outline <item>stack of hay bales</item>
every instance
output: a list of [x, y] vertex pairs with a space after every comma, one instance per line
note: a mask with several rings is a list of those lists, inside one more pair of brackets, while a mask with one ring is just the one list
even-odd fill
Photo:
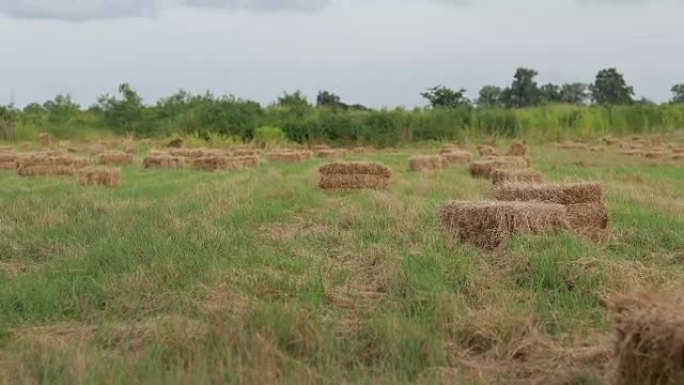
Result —
[[286, 150], [280, 150], [276, 151], [273, 151], [266, 153], [266, 159], [271, 162], [294, 163], [311, 159], [312, 155], [312, 151]]
[[96, 156], [102, 153], [106, 152], [106, 147], [102, 145], [96, 145], [89, 147], [87, 150], [88, 154], [95, 156]]
[[644, 152], [641, 150], [623, 150], [625, 151], [620, 151], [620, 154], [625, 155], [631, 156], [640, 157], [644, 156]]
[[603, 202], [603, 187], [598, 183], [554, 184], [515, 184], [494, 185], [494, 195], [497, 200], [505, 201], [540, 202], [547, 204], [559, 204], [565, 207], [565, 217], [570, 229], [587, 236], [597, 241], [604, 240], [608, 235], [609, 216], [607, 207]]
[[0, 170], [10, 170], [15, 169], [15, 161], [17, 157], [16, 153], [12, 147], [0, 147]]
[[684, 384], [684, 296], [680, 294], [657, 295], [641, 293], [633, 295], [614, 295], [608, 299], [607, 303], [616, 331], [614, 354], [614, 362], [613, 383], [623, 385], [669, 385]]
[[460, 164], [469, 164], [473, 156], [471, 152], [463, 150], [453, 150], [445, 153], [441, 153], [440, 158], [441, 156], [443, 166], [448, 166]]
[[156, 151], [149, 154], [143, 161], [144, 167], [148, 169], [159, 169], [163, 168], [170, 169], [175, 169], [182, 168], [186, 163], [184, 157], [174, 156]]
[[258, 166], [260, 162], [260, 157], [256, 155], [244, 155], [240, 156], [236, 156], [234, 159], [241, 164], [242, 167], [253, 168]]
[[480, 155], [481, 156], [496, 156], [497, 154], [496, 149], [492, 146], [482, 144], [484, 145], [478, 145], [477, 148]]
[[48, 147], [50, 146], [52, 141], [51, 136], [49, 133], [40, 133], [39, 136], [39, 140], [41, 147]]
[[191, 167], [195, 169], [202, 170], [210, 171], [219, 170], [230, 171], [239, 169], [243, 167], [242, 161], [236, 159], [220, 155], [214, 155], [212, 156], [205, 156], [201, 157], [193, 158], [190, 162]]
[[485, 178], [487, 179], [491, 178], [492, 172], [495, 170], [505, 170], [524, 169], [528, 168], [530, 163], [528, 157], [506, 156], [502, 156], [498, 157], [494, 157], [483, 161], [474, 162], [470, 164], [469, 171], [473, 178]]
[[667, 151], [666, 151], [659, 149], [654, 149], [644, 153], [645, 158], [656, 159], [663, 159], [669, 157], [671, 154]]
[[443, 167], [443, 162], [441, 156], [416, 156], [410, 158], [409, 165], [409, 169], [412, 171], [423, 171], [438, 170]]
[[491, 179], [493, 184], [497, 185], [509, 183], [543, 183], [544, 178], [542, 173], [536, 170], [526, 168], [524, 169], [496, 169], [491, 172]]
[[598, 145], [600, 146], [594, 146], [590, 148], [590, 151], [593, 152], [604, 152], [606, 151], [606, 147], [604, 146]]
[[34, 153], [26, 154], [16, 158], [16, 165], [18, 176], [61, 176], [72, 175], [78, 170], [90, 165], [90, 160], [79, 158], [68, 155], [58, 154], [48, 152], [46, 153]]
[[107, 168], [98, 168], [88, 167], [79, 171], [79, 175], [78, 184], [82, 186], [95, 186], [116, 187], [121, 184], [121, 172], [119, 169]]
[[318, 169], [322, 176], [318, 186], [323, 189], [340, 189], [344, 190], [351, 189], [384, 189], [388, 187], [390, 183], [392, 174], [390, 169], [382, 164], [376, 163], [354, 162], [348, 163], [342, 162], [328, 163]]
[[506, 155], [511, 156], [527, 156], [527, 153], [528, 149], [525, 143], [521, 141], [517, 140], [513, 141]]
[[260, 156], [261, 152], [260, 151], [255, 149], [237, 148], [232, 151], [232, 154], [237, 157], [246, 156]]
[[119, 151], [107, 151], [99, 154], [98, 159], [100, 164], [129, 164], [133, 163], [133, 155], [125, 152]]
[[547, 204], [539, 202], [483, 202], [449, 201], [441, 206], [438, 213], [439, 224], [445, 233], [458, 236], [463, 241], [469, 242], [483, 248], [492, 249], [497, 247], [509, 236], [515, 233], [538, 234], [562, 230], [568, 227], [565, 218], [565, 207], [560, 204]]
[[462, 149], [455, 145], [451, 144], [446, 144], [441, 146], [439, 154], [442, 155], [454, 152], [462, 151]]

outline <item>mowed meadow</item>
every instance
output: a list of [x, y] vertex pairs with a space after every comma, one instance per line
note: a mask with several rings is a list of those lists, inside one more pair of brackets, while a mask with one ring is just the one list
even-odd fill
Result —
[[[74, 177], [20, 177], [14, 170], [0, 170], [0, 384], [457, 384], [612, 384], [615, 328], [606, 306], [606, 297], [639, 289], [654, 291], [679, 289], [684, 281], [684, 159], [630, 157], [614, 144], [602, 152], [548, 145], [530, 145], [531, 164], [550, 182], [600, 181], [610, 216], [610, 237], [602, 243], [567, 231], [545, 235], [516, 235], [494, 250], [482, 249], [443, 234], [438, 222], [437, 209], [447, 200], [492, 200], [492, 182], [470, 177], [466, 164], [428, 172], [409, 172], [409, 157], [437, 153], [440, 145], [377, 150], [349, 154], [344, 160], [377, 161], [390, 167], [394, 175], [387, 190], [323, 191], [317, 187], [324, 159], [314, 158], [295, 163], [263, 162], [256, 168], [211, 172], [188, 169], [144, 169], [140, 164], [150, 145], [136, 142], [135, 163], [121, 167], [121, 186], [113, 188], [79, 186]], [[684, 144], [684, 132], [664, 136], [664, 144]], [[499, 141], [497, 149], [504, 150], [511, 142]], [[474, 143], [465, 146], [475, 154]]]

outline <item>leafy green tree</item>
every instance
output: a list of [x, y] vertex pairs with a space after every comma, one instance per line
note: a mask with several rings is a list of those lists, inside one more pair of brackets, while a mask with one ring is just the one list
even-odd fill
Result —
[[592, 98], [597, 104], [610, 105], [624, 105], [633, 103], [634, 89], [627, 84], [622, 74], [618, 72], [615, 68], [610, 68], [599, 71], [593, 84], [589, 86]]
[[13, 105], [7, 106], [0, 105], [0, 139], [5, 140], [9, 140], [14, 139], [15, 135], [15, 124], [17, 120], [20, 112], [16, 110]]
[[103, 115], [105, 123], [106, 124], [122, 132], [134, 132], [140, 129], [143, 121], [144, 106], [141, 98], [136, 91], [131, 88], [129, 84], [124, 83], [120, 85], [118, 89], [121, 99], [108, 95], [101, 96], [98, 100], [98, 106]]
[[437, 86], [430, 88], [425, 92], [420, 95], [428, 100], [433, 108], [455, 108], [470, 105], [470, 101], [465, 95], [466, 90], [462, 88], [458, 90], [453, 90], [443, 86]]
[[331, 92], [327, 91], [319, 91], [317, 98], [317, 106], [320, 107], [325, 106], [334, 107], [338, 107], [343, 105], [339, 96]]
[[501, 99], [502, 95], [502, 88], [495, 86], [488, 85], [481, 88], [476, 102], [478, 106], [488, 108], [501, 107], [503, 104]]
[[578, 105], [582, 105], [586, 103], [589, 97], [588, 92], [588, 85], [583, 83], [569, 83], [562, 86], [560, 93], [560, 98], [562, 103]]
[[299, 90], [298, 90], [293, 93], [289, 93], [285, 92], [280, 98], [278, 96], [277, 105], [281, 107], [286, 107], [297, 110], [307, 109], [311, 106], [307, 99]]
[[507, 107], [514, 108], [529, 107], [538, 105], [540, 101], [540, 97], [541, 93], [534, 79], [538, 74], [538, 72], [532, 69], [524, 68], [518, 68], [514, 76], [514, 79], [510, 87], [504, 90], [502, 94], [504, 103]]
[[677, 85], [672, 86], [671, 91], [673, 95], [671, 102], [679, 104], [680, 103], [684, 103], [684, 84], [677, 84]]
[[49, 122], [58, 124], [65, 123], [76, 117], [80, 109], [80, 105], [74, 103], [69, 95], [63, 95], [61, 94], [56, 96], [53, 100], [46, 101], [43, 105], [44, 110], [47, 112], [47, 118]]
[[541, 100], [545, 103], [561, 103], [561, 86], [551, 83], [543, 85], [540, 89], [540, 94]]

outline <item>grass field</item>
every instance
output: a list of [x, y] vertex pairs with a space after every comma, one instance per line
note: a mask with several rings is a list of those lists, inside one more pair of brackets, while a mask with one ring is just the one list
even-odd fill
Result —
[[266, 163], [255, 169], [226, 173], [187, 170], [143, 170], [139, 164], [124, 167], [123, 186], [113, 189], [79, 187], [71, 178], [21, 178], [11, 171], [0, 171], [0, 383], [5, 384], [409, 384], [607, 384], [613, 330], [602, 300], [605, 295], [639, 286], [650, 288], [678, 287], [684, 283], [684, 161], [659, 161], [627, 157], [610, 148], [606, 153], [531, 147], [532, 165], [551, 181], [590, 180], [603, 182], [611, 219], [612, 239], [603, 245], [572, 234], [514, 237], [502, 249], [487, 251], [442, 237], [435, 216], [438, 205], [449, 199], [490, 199], [491, 182], [471, 179], [463, 166], [425, 174], [407, 172], [408, 157], [428, 150], [378, 151], [349, 158], [379, 161], [390, 166], [396, 175], [389, 191], [325, 192], [316, 188], [318, 159], [295, 164]]

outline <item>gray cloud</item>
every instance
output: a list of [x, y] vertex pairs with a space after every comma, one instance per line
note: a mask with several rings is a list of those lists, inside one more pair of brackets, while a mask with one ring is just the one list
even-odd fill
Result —
[[0, 13], [14, 18], [31, 19], [51, 19], [69, 21], [82, 21], [94, 19], [147, 16], [154, 13], [157, 5], [155, 0], [90, 0], [86, 1], [70, 0], [0, 0]]
[[297, 11], [317, 11], [326, 8], [331, 4], [331, 0], [186, 0], [186, 5], [191, 6], [203, 7], [220, 8], [231, 10], [246, 10], [262, 12], [269, 12], [290, 10]]

